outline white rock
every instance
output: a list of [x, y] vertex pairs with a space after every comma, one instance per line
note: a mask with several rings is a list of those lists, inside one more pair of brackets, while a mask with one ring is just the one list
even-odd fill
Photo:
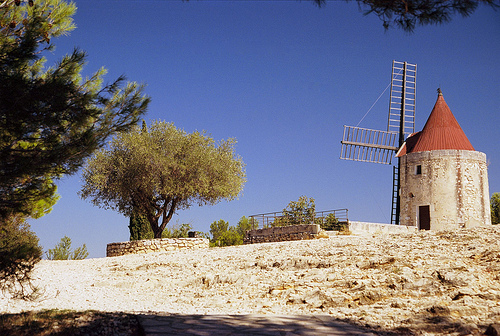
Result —
[[[421, 334], [450, 334], [470, 331], [476, 333], [490, 324], [497, 322], [500, 315], [500, 226], [449, 232], [418, 232], [413, 234], [356, 236], [335, 236], [325, 239], [259, 244], [220, 248], [181, 250], [77, 261], [41, 261], [34, 269], [34, 284], [45, 290], [43, 301], [31, 302], [15, 300], [6, 293], [0, 294], [0, 312], [7, 313], [55, 308], [64, 309], [140, 312], [149, 311], [186, 314], [325, 314], [397, 332], [398, 328], [410, 328]], [[454, 330], [458, 325], [465, 330]]]

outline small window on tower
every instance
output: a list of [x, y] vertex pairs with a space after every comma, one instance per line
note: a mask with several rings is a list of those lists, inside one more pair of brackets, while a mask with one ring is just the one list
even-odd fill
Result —
[[422, 173], [422, 167], [421, 165], [417, 165], [416, 168], [416, 175], [421, 175]]

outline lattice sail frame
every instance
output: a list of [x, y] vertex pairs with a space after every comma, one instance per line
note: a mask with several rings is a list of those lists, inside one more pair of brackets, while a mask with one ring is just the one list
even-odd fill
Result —
[[[392, 66], [388, 122], [387, 131], [366, 129], [355, 126], [344, 126], [340, 159], [387, 164], [392, 164], [392, 159], [405, 140], [408, 135], [414, 133], [416, 103], [416, 75], [417, 65], [404, 62], [400, 62], [394, 60]], [[397, 165], [393, 167], [393, 182], [392, 199], [391, 224], [399, 224], [400, 202], [399, 191], [400, 193], [399, 172], [400, 159]]]
[[398, 133], [392, 132], [388, 132], [344, 125], [344, 131], [341, 152], [341, 159], [368, 162], [387, 164], [391, 164], [392, 157], [394, 156], [394, 152], [398, 150], [397, 143], [398, 145]]
[[[416, 88], [416, 75], [417, 65], [405, 62], [393, 61], [391, 80], [391, 86], [388, 121], [387, 131], [390, 132], [402, 133], [403, 138], [400, 141], [399, 145], [401, 145], [406, 137], [415, 132]], [[403, 113], [403, 118], [401, 118], [401, 113]]]
[[391, 80], [391, 85], [387, 131], [375, 130], [363, 128], [355, 126], [348, 126], [344, 125], [344, 129], [340, 159], [387, 164], [391, 164], [394, 155], [403, 143], [406, 137], [414, 132], [415, 117], [416, 85], [416, 65], [405, 62], [394, 61], [392, 65]]

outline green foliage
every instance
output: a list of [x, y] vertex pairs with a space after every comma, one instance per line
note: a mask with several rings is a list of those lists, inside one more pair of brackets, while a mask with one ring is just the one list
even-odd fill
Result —
[[203, 205], [208, 204], [213, 205], [224, 199], [233, 200], [240, 194], [245, 180], [244, 163], [234, 152], [235, 139], [217, 142], [204, 133], [196, 132], [189, 134], [175, 127], [172, 123], [154, 122], [150, 128], [136, 126], [131, 132], [118, 134], [110, 144], [108, 149], [99, 150], [88, 162], [82, 173], [84, 184], [80, 192], [81, 198], [90, 199], [94, 205], [107, 209], [114, 209], [129, 217], [134, 209], [145, 215], [152, 227], [155, 238], [159, 238], [176, 210], [187, 208], [193, 204]]
[[49, 177], [44, 183], [41, 190], [44, 190], [45, 186], [54, 190], [51, 193], [51, 195], [44, 198], [40, 198], [31, 202], [31, 212], [30, 217], [36, 219], [37, 219], [51, 212], [53, 207], [61, 197], [56, 193], [57, 188], [53, 182]]
[[165, 229], [162, 233], [162, 238], [187, 238], [188, 236], [188, 232], [192, 230], [192, 226], [189, 224], [184, 223], [180, 225], [175, 225], [171, 228], [173, 229], [165, 228]]
[[492, 195], [491, 200], [491, 216], [492, 224], [500, 224], [500, 193], [497, 192]]
[[[210, 233], [212, 237], [210, 241], [211, 244], [216, 244], [216, 243], [223, 234], [228, 231], [229, 225], [230, 224], [222, 219], [218, 221], [214, 221], [210, 226]], [[215, 246], [219, 246], [221, 245], [217, 245]]]
[[338, 220], [333, 213], [329, 213], [325, 218], [322, 218], [320, 226], [322, 230], [339, 230], [339, 222]]
[[48, 212], [58, 198], [53, 180], [76, 172], [93, 151], [103, 146], [110, 135], [129, 129], [146, 110], [150, 99], [142, 94], [144, 87], [135, 83], [126, 84], [123, 76], [108, 85], [103, 85], [104, 68], [87, 78], [82, 78], [81, 73], [86, 62], [86, 52], [76, 49], [51, 67], [46, 68], [44, 55], [54, 49], [53, 38], [67, 34], [74, 29], [73, 16], [76, 10], [75, 4], [57, 0], [37, 0], [33, 2], [23, 1], [17, 7], [13, 1], [3, 1], [0, 5], [0, 216], [4, 218], [17, 213], [25, 216], [38, 217]]
[[214, 222], [210, 226], [210, 233], [212, 238], [210, 240], [210, 246], [224, 246], [239, 245], [243, 244], [243, 241], [247, 230], [252, 230], [252, 224], [257, 225], [254, 219], [250, 219], [244, 216], [239, 220], [239, 221], [236, 227], [228, 225], [230, 224], [222, 219]]
[[242, 217], [241, 217], [236, 227], [236, 231], [242, 238], [242, 239], [246, 236], [246, 231], [251, 230], [252, 230], [253, 227], [258, 228], [258, 224], [254, 218], [248, 218], [244, 216]]
[[140, 214], [136, 211], [134, 211], [130, 217], [129, 226], [130, 236], [130, 240], [132, 241], [136, 240], [153, 239], [153, 232], [150, 225], [148, 220], [147, 220], [146, 216]]
[[330, 213], [325, 217], [318, 217], [315, 219], [315, 223], [319, 224], [321, 228], [321, 229], [325, 230], [342, 231], [347, 231], [348, 229], [348, 224], [345, 222], [339, 222], [338, 218], [336, 218], [334, 214]]
[[228, 246], [239, 245], [243, 244], [243, 238], [236, 230], [233, 226], [230, 226], [228, 230], [222, 233], [214, 243], [217, 246]]
[[[137, 212], [134, 212], [130, 219], [130, 223], [129, 227], [130, 233], [130, 240], [138, 240], [153, 239], [154, 237], [153, 232], [149, 223], [146, 216], [138, 214]], [[176, 224], [171, 228], [166, 227], [162, 233], [161, 238], [188, 238], [188, 232], [192, 230], [191, 224], [184, 223], [180, 225]]]
[[25, 219], [19, 216], [13, 216], [6, 219], [0, 219], [0, 290], [11, 292], [14, 296], [26, 299], [33, 298], [38, 290], [31, 284], [31, 272], [36, 263], [41, 259], [42, 250], [39, 245], [39, 241], [35, 234], [31, 231], [29, 226]]
[[298, 201], [291, 201], [285, 209], [284, 208], [281, 217], [277, 217], [271, 225], [273, 227], [286, 226], [304, 224], [310, 224], [315, 222], [315, 200], [312, 198], [308, 198], [305, 196], [301, 196]]
[[65, 235], [61, 240], [55, 247], [54, 249], [49, 249], [46, 253], [47, 259], [52, 260], [81, 260], [87, 258], [88, 256], [86, 245], [84, 244], [80, 247], [76, 248], [73, 252], [71, 249], [71, 239]]
[[[459, 14], [464, 17], [470, 16], [477, 8], [481, 4], [487, 4], [494, 8], [498, 8], [498, 0], [469, 0], [465, 1], [449, 0], [423, 0], [401, 1], [373, 0], [356, 0], [359, 6], [363, 9], [364, 15], [375, 14], [382, 20], [384, 28], [395, 27], [400, 28], [408, 32], [412, 32], [416, 25], [428, 25], [445, 23], [451, 21], [452, 15]], [[311, 0], [319, 6], [325, 5], [326, 0]]]
[[85, 244], [82, 245], [82, 246], [75, 249], [71, 257], [72, 260], [82, 260], [87, 258], [89, 254], [88, 252]]

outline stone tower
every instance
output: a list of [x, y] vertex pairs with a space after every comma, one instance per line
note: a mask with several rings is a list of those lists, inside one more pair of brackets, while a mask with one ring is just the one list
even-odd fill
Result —
[[439, 88], [438, 97], [434, 107], [422, 131], [410, 135], [396, 155], [400, 160], [400, 225], [416, 226], [420, 229], [443, 230], [491, 225], [491, 219], [486, 157], [484, 153], [475, 151], [445, 101]]

